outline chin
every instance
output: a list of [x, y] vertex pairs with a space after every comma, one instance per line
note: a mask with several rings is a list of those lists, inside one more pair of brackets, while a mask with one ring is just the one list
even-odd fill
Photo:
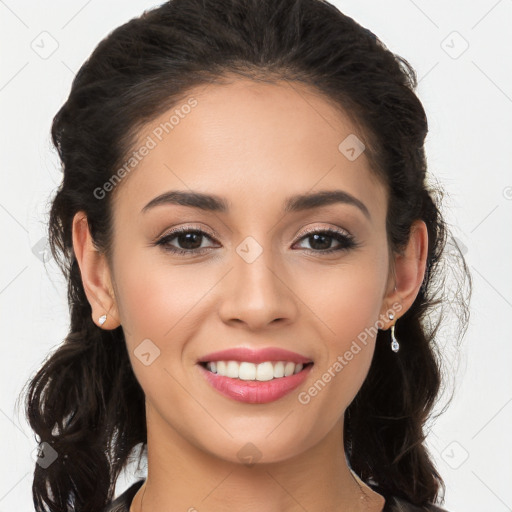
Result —
[[214, 441], [213, 446], [205, 446], [205, 450], [216, 457], [230, 463], [235, 463], [249, 467], [282, 462], [295, 457], [305, 451], [308, 445], [305, 440], [296, 438], [287, 430], [284, 437], [280, 437], [276, 434], [275, 439], [270, 439], [274, 434], [266, 438], [266, 433], [252, 438], [245, 436], [235, 439], [226, 439], [218, 443]]

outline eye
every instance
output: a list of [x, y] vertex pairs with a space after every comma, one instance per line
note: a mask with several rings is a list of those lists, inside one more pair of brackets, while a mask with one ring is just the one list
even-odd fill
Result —
[[[164, 236], [155, 243], [155, 245], [161, 245], [165, 251], [177, 254], [184, 255], [196, 254], [204, 252], [204, 249], [210, 249], [207, 247], [202, 247], [202, 239], [207, 238], [213, 241], [213, 237], [204, 231], [199, 229], [193, 229], [189, 227], [184, 227], [182, 228], [178, 228]], [[170, 243], [176, 238], [176, 243], [185, 247], [186, 248], [175, 247]]]
[[[213, 236], [206, 232], [200, 229], [188, 227], [183, 227], [175, 229], [158, 240], [154, 245], [162, 246], [165, 251], [175, 254], [182, 255], [187, 255], [200, 254], [208, 251], [213, 246], [207, 247], [203, 246], [204, 239], [214, 240]], [[340, 231], [332, 229], [318, 229], [309, 231], [298, 240], [309, 241], [311, 249], [306, 249], [306, 253], [319, 254], [323, 255], [351, 249], [358, 245], [353, 236], [344, 231]], [[333, 241], [337, 242], [339, 246], [332, 248], [331, 246]], [[174, 240], [178, 247], [172, 244]]]
[[[309, 231], [299, 240], [309, 240], [311, 249], [306, 249], [306, 252], [316, 254], [328, 254], [350, 249], [355, 247], [358, 245], [355, 240], [354, 237], [346, 232], [328, 228], [330, 229], [318, 229]], [[330, 248], [333, 241], [338, 241], [338, 247]]]

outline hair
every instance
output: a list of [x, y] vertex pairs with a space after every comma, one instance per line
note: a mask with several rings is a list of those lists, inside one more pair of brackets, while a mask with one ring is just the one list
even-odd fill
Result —
[[[445, 274], [442, 257], [449, 231], [440, 211], [441, 190], [428, 187], [424, 143], [428, 128], [425, 112], [416, 94], [417, 76], [408, 61], [390, 51], [374, 34], [324, 0], [170, 0], [117, 27], [99, 43], [74, 78], [68, 99], [53, 118], [51, 137], [62, 163], [63, 179], [50, 206], [49, 241], [53, 256], [67, 279], [70, 314], [70, 332], [27, 384], [26, 415], [39, 443], [48, 443], [57, 453], [57, 459], [46, 469], [36, 463], [32, 490], [35, 510], [98, 512], [113, 498], [117, 480], [135, 448], [146, 445], [145, 397], [130, 365], [122, 326], [106, 331], [94, 324], [72, 244], [72, 223], [75, 213], [84, 211], [95, 246], [111, 260], [113, 235], [113, 193], [98, 199], [93, 191], [108, 182], [133, 149], [141, 129], [163, 112], [183, 101], [194, 87], [211, 84], [227, 84], [234, 76], [273, 83], [283, 80], [308, 86], [348, 115], [360, 128], [372, 169], [385, 185], [389, 195], [386, 224], [389, 249], [398, 254], [406, 246], [414, 220], [424, 220], [428, 230], [428, 252], [426, 274], [414, 303], [396, 324], [396, 335], [401, 343], [398, 355], [389, 350], [389, 332], [379, 330], [374, 355], [366, 380], [345, 413], [344, 440], [349, 465], [359, 476], [385, 496], [397, 496], [419, 506], [436, 501], [444, 484], [425, 445], [426, 427], [441, 389], [442, 364], [436, 338], [442, 315], [435, 322], [427, 321], [442, 305]], [[472, 282], [462, 254], [458, 250], [458, 262], [462, 277]], [[458, 315], [464, 325], [468, 320], [467, 300], [461, 302]]]

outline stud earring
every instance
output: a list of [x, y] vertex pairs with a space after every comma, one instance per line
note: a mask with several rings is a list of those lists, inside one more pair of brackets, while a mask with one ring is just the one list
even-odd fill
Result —
[[103, 325], [105, 322], [107, 318], [107, 315], [105, 314], [100, 317], [99, 318], [98, 320], [100, 325]]
[[[395, 336], [395, 325], [394, 323], [391, 327], [391, 349], [394, 353], [398, 352], [400, 347], [398, 342]], [[388, 318], [392, 321], [395, 317], [394, 313], [390, 312], [389, 311]]]

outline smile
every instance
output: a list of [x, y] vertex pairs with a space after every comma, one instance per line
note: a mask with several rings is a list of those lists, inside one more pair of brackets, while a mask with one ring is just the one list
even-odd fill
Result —
[[248, 381], [268, 381], [273, 379], [287, 377], [291, 375], [299, 373], [303, 368], [303, 364], [289, 361], [275, 361], [277, 362], [268, 361], [257, 364], [245, 361], [214, 361], [206, 363], [206, 368], [213, 373], [223, 376]]
[[198, 364], [199, 369], [211, 387], [224, 396], [237, 401], [252, 404], [262, 404], [275, 401], [283, 397], [295, 389], [305, 381], [313, 365], [312, 361], [306, 364], [280, 361], [275, 362], [267, 361], [257, 365], [244, 361], [213, 361]]

